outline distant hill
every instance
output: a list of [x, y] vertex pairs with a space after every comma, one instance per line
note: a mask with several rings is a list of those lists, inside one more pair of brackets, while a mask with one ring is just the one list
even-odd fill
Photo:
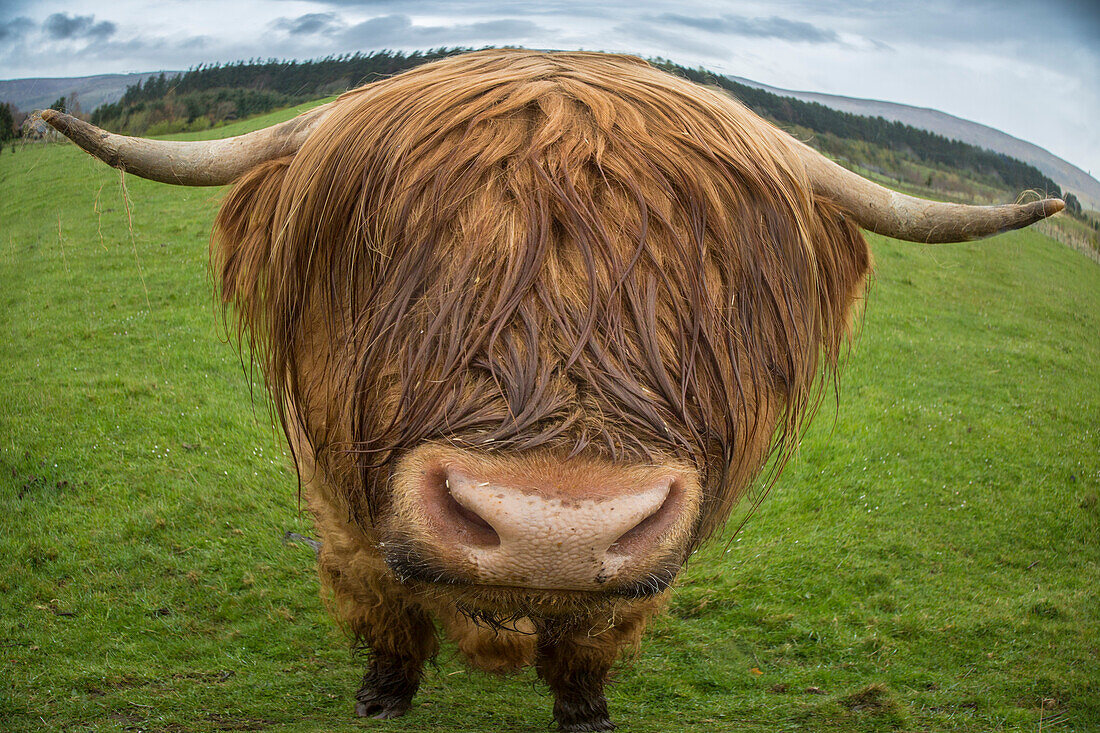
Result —
[[843, 112], [895, 121], [1007, 155], [1032, 165], [1066, 190], [1072, 192], [1088, 207], [1100, 210], [1100, 182], [1086, 172], [1040, 147], [1009, 135], [999, 130], [936, 110], [889, 102], [810, 92], [788, 90], [774, 87], [736, 76], [728, 76], [733, 81], [781, 96], [791, 97], [806, 102], [815, 102]]
[[[116, 101], [121, 98], [127, 88], [161, 72], [157, 71], [127, 74], [110, 74], [82, 77], [60, 78], [39, 78], [0, 80], [0, 101], [9, 102], [24, 111], [46, 108], [60, 97], [69, 95], [76, 90], [82, 110], [90, 112], [102, 104]], [[178, 73], [173, 71], [164, 73], [171, 75]]]

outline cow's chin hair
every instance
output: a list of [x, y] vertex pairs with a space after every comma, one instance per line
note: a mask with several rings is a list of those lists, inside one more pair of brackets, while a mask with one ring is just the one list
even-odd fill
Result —
[[384, 560], [396, 579], [415, 593], [449, 600], [458, 611], [476, 623], [497, 627], [509, 628], [509, 624], [520, 618], [544, 618], [581, 615], [605, 611], [618, 604], [659, 596], [670, 588], [682, 567], [681, 557], [672, 554], [658, 561], [647, 563], [646, 569], [631, 573], [631, 577], [591, 590], [549, 589], [487, 584], [480, 582], [470, 574], [451, 569], [415, 540], [390, 538], [381, 545]]

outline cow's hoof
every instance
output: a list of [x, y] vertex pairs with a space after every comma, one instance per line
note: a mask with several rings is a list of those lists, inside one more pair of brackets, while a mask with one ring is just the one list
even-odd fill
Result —
[[615, 730], [616, 726], [608, 717], [601, 718], [593, 718], [585, 720], [559, 721], [559, 730], [568, 733], [584, 733]]
[[606, 703], [600, 699], [588, 704], [583, 703], [574, 705], [559, 703], [555, 705], [554, 716], [560, 731], [568, 733], [585, 733], [614, 730], [616, 726], [609, 718]]
[[419, 668], [410, 669], [408, 665], [400, 659], [384, 658], [375, 658], [364, 676], [361, 684], [355, 695], [356, 703], [355, 712], [358, 717], [386, 720], [400, 717], [410, 709], [413, 698], [418, 688], [420, 675]]
[[357, 701], [355, 711], [358, 717], [382, 720], [394, 719], [403, 715], [409, 710], [411, 701], [378, 697]]

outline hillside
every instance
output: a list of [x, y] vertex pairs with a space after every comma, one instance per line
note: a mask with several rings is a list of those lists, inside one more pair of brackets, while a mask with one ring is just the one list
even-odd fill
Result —
[[[74, 90], [78, 94], [81, 106], [88, 113], [103, 104], [118, 101], [128, 88], [162, 72], [143, 72], [128, 74], [110, 74], [82, 77], [52, 78], [29, 78], [9, 80], [0, 80], [0, 102], [12, 102], [19, 110], [29, 111], [47, 107], [62, 96], [69, 96]], [[172, 75], [180, 72], [164, 72]]]
[[898, 122], [1007, 155], [1034, 166], [1065, 189], [1073, 192], [1089, 208], [1100, 210], [1100, 182], [1086, 172], [1035, 144], [1014, 137], [994, 128], [936, 110], [891, 102], [777, 88], [738, 76], [728, 76], [736, 82], [781, 96], [790, 97], [807, 102], [815, 102], [840, 111]]

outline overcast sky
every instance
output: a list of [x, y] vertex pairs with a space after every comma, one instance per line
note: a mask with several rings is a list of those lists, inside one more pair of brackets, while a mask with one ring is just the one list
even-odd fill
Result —
[[1100, 0], [797, 0], [676, 3], [647, 0], [546, 0], [509, 3], [474, 0], [159, 0], [114, 0], [100, 4], [73, 0], [0, 0], [0, 78], [47, 77], [184, 68], [206, 62], [275, 57], [304, 59], [345, 52], [446, 46], [519, 45], [535, 48], [609, 50], [659, 56], [780, 87], [886, 100], [934, 108], [994, 127], [1039, 145], [1100, 178]]

